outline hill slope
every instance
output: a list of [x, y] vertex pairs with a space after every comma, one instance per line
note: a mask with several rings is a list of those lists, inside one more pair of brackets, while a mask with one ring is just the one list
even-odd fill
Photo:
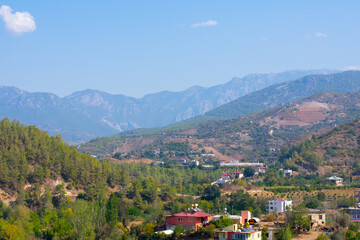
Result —
[[[279, 160], [288, 167], [296, 169], [302, 167], [312, 170], [320, 166], [320, 171], [324, 172], [328, 172], [332, 171], [332, 174], [342, 175], [347, 176], [351, 175], [355, 176], [360, 175], [360, 120], [359, 118], [355, 120], [338, 126], [327, 132], [298, 143], [291, 146], [290, 148], [286, 147], [281, 150]], [[317, 162], [313, 160], [317, 158]], [[314, 167], [314, 162], [316, 163]]]
[[319, 92], [336, 92], [340, 93], [355, 92], [360, 90], [360, 71], [348, 71], [346, 72], [324, 75], [314, 75], [308, 76], [295, 80], [278, 84], [276, 84], [253, 93], [249, 94], [229, 103], [210, 111], [204, 114], [206, 117], [215, 118], [232, 118], [237, 117], [268, 108], [279, 106], [307, 97]]
[[300, 140], [319, 131], [325, 131], [338, 124], [350, 121], [360, 116], [360, 92], [348, 94], [334, 93], [319, 93], [313, 96], [282, 106], [269, 109], [253, 114], [234, 119], [206, 121], [168, 128], [146, 133], [134, 134], [95, 139], [86, 144], [81, 145], [80, 150], [98, 155], [113, 154], [119, 152], [130, 152], [135, 156], [149, 156], [155, 159], [160, 159], [148, 153], [158, 149], [167, 149], [169, 143], [176, 142], [184, 144], [176, 156], [170, 154], [162, 159], [177, 159], [185, 156], [189, 159], [193, 158], [194, 152], [211, 152], [216, 153], [214, 158], [218, 160], [223, 159], [240, 159], [252, 161], [275, 158], [277, 149], [296, 140]]

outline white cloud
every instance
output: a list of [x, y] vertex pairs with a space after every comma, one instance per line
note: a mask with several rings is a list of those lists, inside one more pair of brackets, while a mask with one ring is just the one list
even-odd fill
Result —
[[329, 36], [327, 34], [319, 32], [318, 31], [315, 35], [318, 37], [328, 38], [327, 37]]
[[211, 20], [209, 20], [205, 22], [196, 23], [191, 25], [191, 27], [195, 28], [197, 27], [201, 27], [214, 26], [218, 25], [217, 21]]
[[344, 67], [342, 70], [346, 71], [351, 70], [356, 70], [360, 71], [360, 66], [346, 66], [348, 67]]
[[267, 38], [260, 38], [261, 41], [267, 41], [269, 39]]
[[0, 8], [0, 18], [4, 21], [6, 30], [11, 33], [15, 35], [20, 35], [27, 32], [32, 32], [36, 30], [36, 25], [33, 17], [30, 13], [26, 12], [14, 12], [13, 14], [13, 11], [9, 6], [3, 5]]

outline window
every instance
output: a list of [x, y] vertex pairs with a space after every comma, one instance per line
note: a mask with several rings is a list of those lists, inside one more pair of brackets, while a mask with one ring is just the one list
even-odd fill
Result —
[[182, 222], [182, 217], [178, 217], [178, 222]]
[[189, 217], [188, 220], [188, 222], [193, 222], [193, 217]]
[[324, 216], [320, 215], [319, 214], [319, 219], [324, 219], [322, 217]]

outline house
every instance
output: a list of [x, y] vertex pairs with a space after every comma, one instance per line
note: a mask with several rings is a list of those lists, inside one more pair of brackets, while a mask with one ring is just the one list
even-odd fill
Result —
[[157, 161], [153, 163], [154, 166], [158, 166], [164, 164], [164, 162], [162, 161]]
[[189, 165], [189, 167], [195, 166], [199, 166], [199, 161], [197, 160], [193, 160], [191, 161], [190, 161], [188, 165]]
[[186, 164], [187, 160], [185, 159], [181, 159], [177, 161], [179, 164]]
[[233, 159], [235, 160], [230, 160], [230, 163], [239, 163], [239, 160], [237, 160]]
[[232, 178], [230, 174], [224, 173], [220, 176], [222, 177], [216, 181], [217, 184], [221, 184], [225, 183], [233, 181], [232, 180]]
[[205, 164], [201, 166], [204, 168], [213, 168], [214, 166], [215, 165]]
[[[226, 228], [221, 231], [217, 231], [217, 232], [219, 235], [219, 239], [222, 240], [261, 240], [261, 231], [257, 231], [250, 227], [244, 228], [239, 229], [237, 224], [233, 224]], [[231, 228], [231, 229], [229, 232], [228, 230]]]
[[308, 212], [309, 218], [310, 216], [311, 229], [315, 229], [320, 228], [325, 226], [326, 221], [326, 215], [324, 210], [313, 209], [309, 209]]
[[284, 200], [280, 198], [275, 198], [277, 199], [268, 202], [268, 212], [271, 213], [275, 213], [273, 212], [280, 213], [284, 212], [293, 205], [291, 200]]
[[360, 222], [360, 208], [350, 208], [346, 209], [346, 211], [350, 216], [352, 221], [356, 222]]
[[196, 209], [192, 209], [188, 211], [175, 214], [166, 217], [166, 229], [172, 229], [176, 227], [174, 226], [181, 225], [185, 230], [187, 229], [191, 229], [196, 231], [200, 228], [205, 224], [209, 223], [212, 219], [212, 215], [199, 211]]
[[327, 179], [333, 183], [335, 183], [336, 187], [337, 186], [343, 185], [343, 179], [335, 176], [332, 176]]
[[291, 176], [293, 174], [293, 170], [289, 169], [284, 169], [283, 171], [284, 175]]
[[262, 167], [258, 167], [256, 168], [257, 172], [265, 174], [267, 169], [267, 167], [266, 167], [260, 166]]
[[204, 153], [206, 154], [201, 154], [202, 157], [215, 157], [215, 154], [211, 153]]
[[237, 178], [243, 178], [243, 173], [239, 172], [234, 172], [231, 174], [232, 178], [236, 179]]
[[[242, 210], [241, 213], [241, 215], [232, 215], [226, 212], [225, 213], [226, 217], [234, 220], [236, 224], [240, 224], [244, 225], [245, 223], [250, 222], [251, 218], [251, 212], [246, 210]], [[213, 218], [214, 221], [216, 221], [220, 219], [224, 215], [214, 215]], [[225, 207], [225, 211], [227, 210]]]
[[242, 210], [241, 212], [242, 222], [244, 224], [248, 222], [251, 218], [251, 212], [246, 210]]
[[220, 162], [220, 167], [235, 167], [233, 166], [241, 167], [252, 166], [250, 167], [263, 166], [263, 163], [258, 163], [246, 162], [232, 163]]

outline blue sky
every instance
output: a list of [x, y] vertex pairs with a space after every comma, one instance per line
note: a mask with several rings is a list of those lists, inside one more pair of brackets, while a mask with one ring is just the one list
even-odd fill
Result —
[[28, 91], [45, 91], [64, 96], [76, 91], [91, 88], [111, 93], [137, 97], [164, 90], [179, 91], [194, 85], [209, 86], [225, 83], [235, 76], [240, 77], [250, 73], [260, 73], [277, 72], [294, 69], [317, 69], [321, 68], [342, 69], [351, 66], [360, 67], [360, 33], [358, 24], [360, 23], [360, 1], [203, 1], [199, 0], [167, 1], [128, 1], [110, 0], [98, 1], [70, 0], [60, 1], [38, 0], [34, 1], [24, 0], [0, 1], [0, 6], [8, 6], [13, 10], [12, 14], [27, 12], [33, 17], [35, 26], [30, 23], [16, 32], [9, 27], [9, 22], [0, 16], [0, 85], [12, 85]]

